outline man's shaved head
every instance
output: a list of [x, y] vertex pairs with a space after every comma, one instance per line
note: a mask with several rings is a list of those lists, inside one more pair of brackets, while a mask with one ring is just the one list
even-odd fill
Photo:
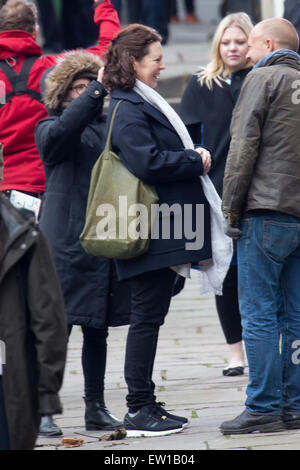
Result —
[[273, 39], [279, 49], [284, 48], [292, 50], [297, 52], [299, 45], [299, 38], [296, 30], [292, 23], [285, 19], [279, 18], [271, 18], [260, 22], [256, 25], [252, 31], [254, 35], [260, 36], [259, 37], [264, 40], [269, 39]]
[[270, 52], [281, 49], [288, 49], [294, 51], [298, 51], [299, 42], [299, 38], [296, 30], [292, 23], [285, 19], [279, 18], [272, 18], [259, 22], [252, 30], [248, 39], [248, 45], [249, 47], [247, 55], [248, 60], [254, 64], [255, 64]]

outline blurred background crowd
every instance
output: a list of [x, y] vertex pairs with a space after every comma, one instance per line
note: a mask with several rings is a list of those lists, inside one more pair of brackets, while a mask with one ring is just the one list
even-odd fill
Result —
[[[217, 24], [220, 19], [229, 13], [244, 11], [250, 15], [255, 23], [266, 17], [283, 15], [284, 3], [294, 4], [293, 8], [299, 8], [299, 0], [292, 0], [285, 2], [281, 0], [158, 0], [112, 0], [123, 25], [131, 23], [141, 23], [156, 28], [163, 37], [163, 45], [171, 41], [169, 33], [170, 25], [178, 23], [193, 24], [213, 23]], [[93, 0], [33, 0], [37, 5], [39, 11], [44, 53], [53, 53], [68, 49], [72, 49], [80, 47], [85, 48], [97, 41], [97, 28], [93, 21]]]

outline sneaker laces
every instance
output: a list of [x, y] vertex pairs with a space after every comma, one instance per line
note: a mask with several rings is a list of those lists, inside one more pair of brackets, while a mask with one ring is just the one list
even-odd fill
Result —
[[161, 405], [166, 405], [162, 402], [156, 402], [152, 405], [151, 410], [153, 413], [153, 415], [158, 417], [161, 419], [165, 419], [167, 418], [167, 414], [166, 410], [163, 409]]
[[164, 407], [166, 406], [166, 403], [164, 402], [155, 402], [154, 406], [158, 409], [160, 413], [163, 413], [166, 417], [168, 413], [167, 411], [166, 411]]

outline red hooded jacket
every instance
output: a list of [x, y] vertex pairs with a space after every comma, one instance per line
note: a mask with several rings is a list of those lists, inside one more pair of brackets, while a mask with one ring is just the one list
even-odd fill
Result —
[[[47, 117], [46, 107], [41, 103], [27, 95], [16, 95], [0, 109], [0, 140], [4, 148], [4, 165], [3, 180], [0, 187], [1, 191], [13, 189], [36, 193], [43, 192], [45, 188], [45, 176], [42, 162], [35, 144], [34, 131], [36, 124], [42, 119]], [[11, 30], [0, 33], [0, 60], [10, 59], [15, 62], [14, 69], [18, 74], [27, 56], [36, 56], [40, 57], [34, 64], [29, 75], [28, 88], [40, 92], [40, 81], [45, 71], [57, 63], [58, 56], [42, 56], [42, 51], [40, 47], [35, 41], [32, 35], [24, 31], [18, 30]], [[94, 21], [100, 27], [99, 42], [97, 46], [88, 48], [86, 51], [102, 56], [111, 41], [120, 29], [118, 16], [110, 0], [104, 0], [104, 2], [95, 7]], [[0, 91], [7, 93], [11, 92], [11, 85], [0, 68]]]

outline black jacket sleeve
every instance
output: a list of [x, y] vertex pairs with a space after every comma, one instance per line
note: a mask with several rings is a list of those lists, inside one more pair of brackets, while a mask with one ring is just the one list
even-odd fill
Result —
[[154, 184], [162, 182], [185, 180], [203, 174], [203, 166], [201, 156], [193, 150], [184, 149], [182, 145], [177, 151], [169, 149], [166, 141], [166, 149], [160, 149], [155, 138], [155, 134], [151, 125], [150, 118], [145, 114], [140, 106], [129, 103], [121, 103], [116, 118], [117, 121], [119, 111], [120, 117], [113, 140], [120, 151], [119, 156], [125, 165], [132, 173], [143, 181], [149, 184]]
[[59, 116], [47, 118], [39, 122], [35, 130], [35, 138], [38, 149], [44, 164], [49, 165], [55, 165], [69, 158], [72, 153], [70, 149], [75, 148], [79, 144], [81, 134], [90, 121], [95, 117], [102, 114], [103, 102], [106, 92], [100, 83], [96, 81], [92, 81], [85, 91], [85, 92], [67, 106]]

